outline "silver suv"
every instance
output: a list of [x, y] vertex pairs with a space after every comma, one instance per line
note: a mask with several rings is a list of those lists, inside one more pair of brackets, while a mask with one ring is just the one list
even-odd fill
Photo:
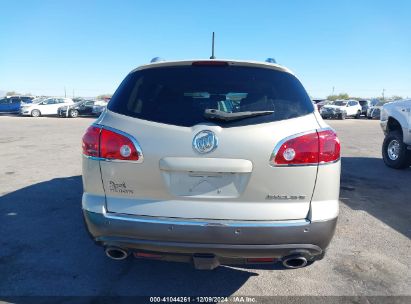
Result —
[[86, 224], [93, 239], [104, 248], [110, 258], [121, 260], [132, 254], [136, 257], [192, 262], [197, 269], [212, 269], [222, 264], [282, 262], [285, 267], [299, 268], [322, 258], [335, 230], [337, 220], [340, 176], [340, 144], [335, 132], [322, 120], [300, 82], [289, 70], [277, 64], [243, 61], [199, 60], [194, 61], [158, 62], [142, 66], [132, 71], [119, 86], [106, 110], [94, 124], [88, 128], [83, 138], [83, 180], [84, 190], [82, 205]]

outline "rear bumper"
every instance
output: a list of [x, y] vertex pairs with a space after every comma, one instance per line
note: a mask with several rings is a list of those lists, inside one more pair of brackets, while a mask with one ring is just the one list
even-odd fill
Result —
[[93, 239], [102, 246], [115, 246], [125, 248], [134, 251], [147, 251], [177, 254], [211, 254], [224, 258], [236, 258], [267, 257], [280, 258], [291, 254], [300, 253], [312, 260], [319, 258], [330, 242], [335, 230], [337, 218], [320, 222], [311, 222], [307, 220], [285, 221], [211, 221], [197, 220], [183, 221], [176, 219], [123, 215], [108, 213], [97, 213], [83, 210], [86, 225]]
[[68, 115], [66, 111], [60, 111], [56, 114], [60, 117], [68, 117]]
[[21, 112], [19, 111], [6, 111], [0, 110], [0, 114], [18, 114]]

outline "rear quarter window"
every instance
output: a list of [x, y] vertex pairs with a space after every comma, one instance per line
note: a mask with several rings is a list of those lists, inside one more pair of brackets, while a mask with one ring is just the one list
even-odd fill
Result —
[[250, 111], [272, 111], [272, 114], [251, 117], [230, 121], [213, 120], [212, 123], [225, 127], [264, 123], [299, 117], [314, 112], [314, 107], [304, 88], [294, 75], [284, 72], [266, 68], [234, 66], [177, 66], [175, 67], [160, 67], [141, 70], [130, 73], [121, 84], [108, 104], [108, 109], [114, 112], [141, 119], [162, 123], [188, 127], [203, 123], [210, 123], [209, 119], [204, 117], [204, 110], [209, 109], [214, 109], [230, 113]]

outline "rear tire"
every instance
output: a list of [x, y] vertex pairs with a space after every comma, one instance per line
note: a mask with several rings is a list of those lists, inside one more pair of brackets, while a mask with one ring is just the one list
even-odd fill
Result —
[[355, 116], [355, 119], [359, 119], [361, 115], [361, 113], [359, 110]]
[[411, 151], [407, 150], [407, 146], [403, 142], [403, 137], [400, 131], [392, 131], [387, 134], [384, 140], [382, 147], [382, 154], [384, 162], [387, 166], [396, 169], [403, 169], [409, 167], [411, 164]]
[[344, 120], [346, 119], [346, 113], [345, 112], [341, 112], [343, 113], [339, 114], [339, 119]]
[[35, 109], [36, 110], [32, 110], [31, 115], [33, 117], [37, 117], [41, 116], [41, 112], [40, 111]]
[[70, 110], [69, 115], [71, 118], [75, 118], [78, 117], [79, 113], [78, 110]]

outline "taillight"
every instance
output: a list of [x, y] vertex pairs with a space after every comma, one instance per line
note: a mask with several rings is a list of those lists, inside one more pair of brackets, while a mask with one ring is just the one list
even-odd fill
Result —
[[142, 162], [142, 153], [139, 145], [131, 136], [118, 130], [115, 130], [104, 127], [90, 126], [83, 137], [82, 147], [84, 155], [98, 158], [102, 160], [117, 161], [115, 160], [125, 161]]
[[87, 156], [98, 157], [99, 157], [99, 144], [100, 128], [94, 126], [90, 126], [86, 131], [82, 139], [82, 146], [83, 154]]
[[319, 164], [326, 163], [337, 161], [340, 157], [340, 142], [335, 132], [331, 130], [324, 130], [318, 132], [319, 140]]
[[269, 163], [274, 166], [301, 165], [314, 165], [328, 163], [336, 161], [340, 158], [340, 142], [335, 132], [327, 129], [325, 130], [316, 131], [307, 134], [297, 135], [280, 142], [274, 150]]
[[139, 155], [135, 146], [131, 139], [123, 135], [113, 131], [105, 129], [102, 129], [100, 137], [100, 158], [119, 160], [126, 160], [135, 161], [139, 160]]

